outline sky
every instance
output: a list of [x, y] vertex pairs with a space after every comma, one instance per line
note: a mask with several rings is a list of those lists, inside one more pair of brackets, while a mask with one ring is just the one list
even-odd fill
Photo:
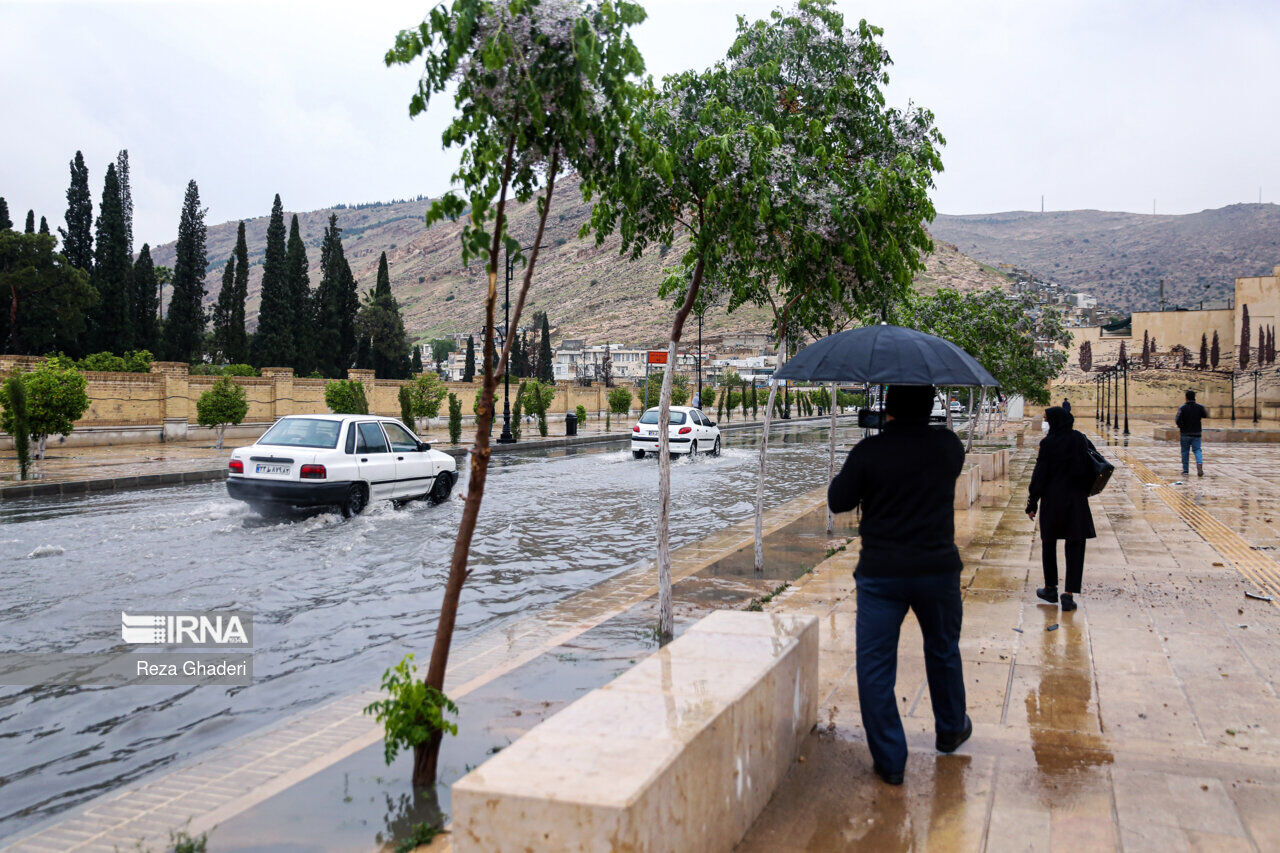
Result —
[[[0, 106], [0, 190], [16, 223], [31, 209], [62, 225], [70, 161], [77, 149], [86, 155], [96, 212], [106, 166], [121, 148], [129, 149], [137, 245], [173, 240], [187, 180], [197, 180], [210, 224], [268, 214], [275, 192], [289, 211], [439, 193], [448, 188], [458, 154], [441, 149], [440, 136], [454, 109], [445, 97], [414, 121], [406, 109], [420, 69], [384, 66], [382, 58], [399, 29], [417, 25], [430, 3], [242, 0], [72, 3], [0, 0], [0, 51], [8, 79]], [[1280, 1], [1130, 0], [841, 0], [850, 24], [862, 17], [885, 30], [883, 41], [894, 61], [888, 95], [894, 104], [914, 103], [931, 109], [947, 142], [934, 200], [939, 212], [952, 214], [1038, 209], [1090, 209], [1183, 214], [1234, 203], [1280, 200]], [[732, 43], [737, 14], [759, 19], [779, 3], [748, 0], [647, 0], [648, 19], [634, 33], [653, 76], [712, 65]]]

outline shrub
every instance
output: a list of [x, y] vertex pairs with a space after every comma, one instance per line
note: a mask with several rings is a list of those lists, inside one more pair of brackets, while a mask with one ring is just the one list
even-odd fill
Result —
[[325, 387], [325, 403], [334, 414], [368, 414], [368, 405], [363, 386], [359, 380], [336, 380], [327, 383]]
[[518, 442], [521, 436], [521, 422], [523, 414], [523, 392], [525, 383], [521, 382], [512, 408], [511, 431], [513, 438]]
[[124, 358], [126, 372], [149, 373], [154, 356], [149, 350], [134, 350], [126, 352]]
[[541, 382], [536, 379], [531, 379], [524, 383], [522, 394], [527, 410], [538, 417], [539, 434], [544, 437], [548, 435], [546, 416], [547, 409], [555, 399], [556, 388], [554, 384]]
[[575, 413], [580, 424], [585, 422], [587, 418], [587, 412], [584, 405], [577, 405]]
[[99, 352], [87, 356], [79, 361], [76, 366], [81, 370], [95, 372], [125, 372], [125, 359], [110, 352]]
[[[189, 375], [235, 376], [248, 377], [255, 377], [260, 375], [260, 371], [249, 364], [230, 364], [224, 365], [202, 364], [192, 364], [189, 369]], [[310, 378], [323, 378], [318, 373], [313, 371]]]
[[6, 420], [12, 424], [7, 430], [12, 434], [19, 467], [19, 480], [26, 480], [30, 463], [29, 445], [30, 431], [27, 409], [25, 384], [19, 376], [13, 375], [5, 381], [0, 400], [6, 414]]
[[462, 425], [461, 422], [461, 402], [457, 395], [451, 392], [448, 394], [449, 416], [449, 420], [448, 427], [451, 444], [456, 445], [460, 442]]
[[457, 706], [445, 695], [415, 676], [416, 669], [411, 652], [395, 666], [385, 671], [381, 685], [389, 697], [375, 701], [364, 708], [364, 713], [373, 715], [378, 722], [384, 725], [384, 758], [387, 765], [392, 764], [401, 749], [410, 750], [427, 742], [438, 733], [457, 734], [457, 724], [446, 719], [445, 713], [457, 715]]
[[196, 404], [198, 424], [205, 427], [217, 428], [217, 449], [222, 450], [225, 430], [227, 424], [240, 424], [248, 412], [247, 393], [229, 377], [225, 376], [218, 379], [211, 388], [202, 394]]
[[612, 414], [625, 415], [628, 413], [634, 396], [630, 390], [626, 388], [618, 387], [610, 390], [607, 398], [609, 410]]
[[425, 373], [418, 376], [412, 387], [412, 397], [413, 413], [418, 417], [433, 418], [438, 416], [441, 404], [448, 392], [446, 386], [436, 373]]
[[415, 428], [414, 422], [413, 393], [409, 385], [403, 385], [399, 388], [398, 395], [398, 399], [402, 422], [412, 430]]
[[[87, 383], [83, 373], [76, 369], [73, 362], [62, 356], [52, 356], [34, 370], [21, 375], [25, 393], [29, 436], [37, 441], [37, 459], [43, 459], [48, 435], [69, 435], [74, 430], [74, 423], [88, 410], [90, 403], [86, 390]], [[0, 420], [0, 427], [11, 435], [15, 435], [14, 414], [12, 408], [7, 405]]]
[[[483, 395], [483, 387], [479, 387], [476, 391], [473, 403], [473, 409], [478, 425], [479, 421], [479, 411]], [[493, 416], [490, 421], [489, 430], [489, 435], [492, 436], [493, 427], [497, 418], [496, 411], [496, 395], [495, 395]]]

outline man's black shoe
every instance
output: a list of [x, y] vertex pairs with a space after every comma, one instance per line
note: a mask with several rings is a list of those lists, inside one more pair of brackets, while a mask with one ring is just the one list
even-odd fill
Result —
[[1057, 587], [1048, 587], [1046, 588], [1038, 588], [1036, 591], [1036, 596], [1047, 603], [1058, 605], [1058, 598]]
[[938, 734], [936, 738], [936, 750], [942, 753], [952, 753], [971, 737], [973, 730], [971, 718], [966, 714], [965, 719], [965, 725], [962, 731], [954, 734]]
[[904, 784], [904, 772], [891, 773], [883, 769], [877, 764], [873, 764], [873, 771], [887, 784], [896, 786]]
[[1064, 593], [1061, 597], [1061, 609], [1065, 612], [1074, 611], [1077, 607], [1073, 595]]

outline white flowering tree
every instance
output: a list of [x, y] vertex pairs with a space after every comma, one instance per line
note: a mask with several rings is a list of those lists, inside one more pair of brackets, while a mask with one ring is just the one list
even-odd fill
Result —
[[[386, 57], [387, 65], [423, 62], [424, 71], [410, 105], [411, 117], [423, 113], [431, 99], [451, 89], [458, 114], [442, 136], [444, 145], [462, 148], [461, 165], [453, 180], [459, 188], [431, 204], [426, 223], [466, 218], [461, 237], [463, 262], [482, 258], [488, 273], [484, 302], [483, 375], [465, 504], [453, 551], [426, 681], [443, 706], [445, 676], [461, 591], [470, 571], [466, 566], [487, 477], [496, 388], [507, 366], [513, 336], [506, 336], [500, 356], [495, 358], [495, 314], [500, 251], [522, 260], [520, 243], [507, 233], [506, 210], [509, 197], [524, 201], [538, 194], [539, 225], [510, 321], [518, 329], [559, 172], [569, 167], [581, 176], [584, 195], [595, 191], [630, 120], [643, 62], [627, 31], [645, 17], [639, 5], [618, 0], [455, 0], [437, 5], [417, 28], [402, 31]], [[414, 745], [414, 785], [434, 785], [443, 729], [437, 726], [427, 742]]]
[[669, 533], [670, 503], [670, 452], [668, 430], [676, 352], [686, 320], [697, 304], [711, 304], [709, 288], [730, 287], [719, 271], [726, 257], [745, 254], [758, 231], [756, 220], [772, 192], [767, 158], [776, 141], [775, 133], [728, 103], [729, 73], [722, 63], [703, 73], [687, 72], [665, 78], [659, 91], [651, 91], [637, 112], [636, 130], [625, 145], [593, 211], [591, 223], [599, 241], [616, 232], [621, 238], [621, 253], [636, 259], [652, 246], [670, 246], [683, 236], [688, 245], [679, 265], [660, 286], [660, 294], [675, 304], [659, 401], [659, 489], [656, 560], [659, 583], [659, 633], [666, 638], [673, 634]]
[[[822, 327], [831, 311], [866, 316], [880, 311], [909, 291], [914, 274], [923, 267], [922, 256], [933, 248], [925, 225], [935, 216], [929, 196], [934, 174], [942, 169], [938, 152], [943, 142], [927, 109], [887, 107], [883, 93], [891, 60], [879, 41], [882, 31], [864, 21], [849, 29], [831, 0], [801, 0], [795, 8], [749, 24], [740, 19], [738, 36], [728, 55], [732, 104], [754, 122], [773, 130], [779, 142], [769, 151], [770, 207], [757, 221], [758, 232], [747, 253], [734, 259], [735, 277], [746, 283], [741, 300], [773, 310], [779, 369], [785, 361], [785, 342], [805, 328]], [[777, 386], [771, 382], [761, 443], [755, 513], [755, 566], [763, 569], [762, 522], [767, 446]]]

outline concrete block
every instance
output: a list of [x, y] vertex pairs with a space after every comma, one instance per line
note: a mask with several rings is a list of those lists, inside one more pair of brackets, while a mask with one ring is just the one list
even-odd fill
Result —
[[978, 500], [980, 492], [981, 470], [977, 464], [968, 464], [964, 469], [956, 482], [954, 508], [966, 510]]
[[602, 688], [579, 699], [454, 784], [452, 842], [455, 851], [560, 850], [731, 851], [761, 812], [790, 766], [817, 716], [818, 630], [816, 617], [720, 610], [700, 621], [682, 636]]

